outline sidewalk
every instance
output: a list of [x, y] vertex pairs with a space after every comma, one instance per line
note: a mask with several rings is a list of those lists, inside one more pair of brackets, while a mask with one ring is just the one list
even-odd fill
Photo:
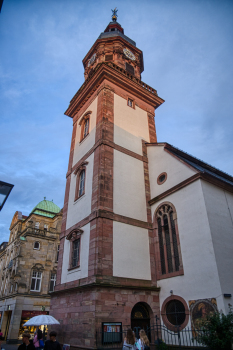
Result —
[[4, 342], [2, 342], [2, 346], [1, 344], [2, 349], [9, 350], [17, 350], [19, 345], [22, 343], [16, 344], [7, 344]]

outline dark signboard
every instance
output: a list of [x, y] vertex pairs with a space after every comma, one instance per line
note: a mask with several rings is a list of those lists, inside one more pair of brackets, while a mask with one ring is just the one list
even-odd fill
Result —
[[22, 318], [31, 318], [35, 316], [42, 315], [47, 315], [50, 313], [47, 311], [34, 311], [22, 310]]
[[103, 344], [106, 343], [118, 343], [122, 342], [122, 323], [120, 322], [109, 322], [107, 323], [102, 323], [102, 330], [103, 338], [102, 340]]

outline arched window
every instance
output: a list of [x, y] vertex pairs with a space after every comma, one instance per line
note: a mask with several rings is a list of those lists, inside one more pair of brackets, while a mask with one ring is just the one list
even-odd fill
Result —
[[16, 281], [15, 286], [15, 292], [19, 291], [18, 290], [18, 283]]
[[39, 250], [40, 248], [40, 244], [37, 240], [35, 243], [34, 241], [34, 249]]
[[86, 166], [88, 163], [89, 162], [84, 162], [75, 170], [74, 174], [75, 174], [77, 178], [76, 179], [76, 185], [75, 196], [74, 201], [75, 201], [83, 195], [84, 195], [85, 191], [85, 186], [86, 170]]
[[81, 120], [79, 124], [81, 128], [80, 138], [80, 142], [89, 134], [90, 118], [91, 112], [87, 112]]
[[178, 234], [177, 217], [174, 207], [170, 204], [165, 203], [160, 206], [157, 210], [155, 216], [155, 226], [157, 233], [158, 240], [157, 241], [157, 260], [158, 279], [163, 278], [174, 276], [178, 275], [183, 274], [183, 268]]

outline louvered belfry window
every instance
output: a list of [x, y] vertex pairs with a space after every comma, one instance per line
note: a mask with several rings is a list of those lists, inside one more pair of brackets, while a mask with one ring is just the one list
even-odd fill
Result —
[[179, 249], [178, 249], [176, 228], [174, 220], [174, 214], [173, 209], [170, 205], [166, 204], [161, 206], [157, 212], [156, 219], [157, 219], [158, 235], [158, 240], [160, 257], [161, 271], [161, 275], [172, 273], [180, 270], [180, 266]]

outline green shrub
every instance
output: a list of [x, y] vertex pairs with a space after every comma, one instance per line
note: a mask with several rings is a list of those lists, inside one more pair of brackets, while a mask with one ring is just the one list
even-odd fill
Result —
[[202, 332], [200, 332], [197, 338], [198, 341], [212, 350], [231, 350], [231, 346], [233, 339], [233, 314], [232, 309], [230, 303], [229, 305], [230, 312], [226, 315], [222, 313], [217, 312], [211, 315], [208, 315], [206, 319], [202, 324], [201, 327]]

